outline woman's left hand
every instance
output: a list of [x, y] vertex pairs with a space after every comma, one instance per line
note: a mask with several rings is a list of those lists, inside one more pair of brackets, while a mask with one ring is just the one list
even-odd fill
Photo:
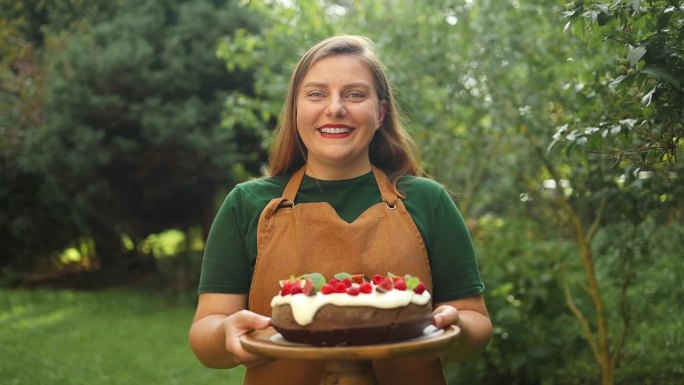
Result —
[[433, 323], [436, 327], [441, 329], [449, 327], [451, 325], [457, 325], [459, 322], [459, 315], [458, 311], [454, 306], [442, 304], [437, 307], [433, 310]]

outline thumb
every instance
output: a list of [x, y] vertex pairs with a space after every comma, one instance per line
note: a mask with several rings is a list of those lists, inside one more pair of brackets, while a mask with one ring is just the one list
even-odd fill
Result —
[[248, 310], [241, 310], [233, 315], [234, 319], [233, 324], [234, 326], [244, 330], [264, 329], [270, 325], [270, 318], [253, 312]]

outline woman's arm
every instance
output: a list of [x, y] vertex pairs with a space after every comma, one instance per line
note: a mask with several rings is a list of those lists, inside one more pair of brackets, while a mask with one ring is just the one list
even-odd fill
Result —
[[476, 357], [484, 350], [491, 338], [492, 334], [492, 325], [486, 307], [483, 296], [478, 295], [462, 299], [436, 304], [433, 313], [433, 322], [436, 327], [443, 328], [453, 325], [457, 325], [461, 330], [457, 343], [446, 352], [446, 358], [456, 360], [465, 360]]
[[223, 294], [205, 293], [200, 295], [195, 317], [189, 333], [190, 346], [201, 363], [208, 367], [215, 368], [231, 368], [241, 364], [248, 366], [254, 366], [266, 363], [268, 359], [250, 353], [244, 350], [240, 344], [239, 337], [254, 330], [263, 329], [270, 325], [270, 318], [245, 310], [247, 296], [243, 294]]

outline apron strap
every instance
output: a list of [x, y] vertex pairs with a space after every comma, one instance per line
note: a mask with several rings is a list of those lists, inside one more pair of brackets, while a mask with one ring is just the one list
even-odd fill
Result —
[[371, 168], [374, 174], [383, 199], [387, 206], [391, 208], [395, 207], [396, 202], [398, 198], [397, 194], [393, 192], [392, 186], [389, 180], [383, 171], [376, 167], [371, 164]]
[[303, 166], [294, 173], [288, 182], [284, 190], [282, 197], [285, 201], [290, 202], [294, 205], [294, 201], [302, 180], [305, 173], [306, 168], [306, 164]]

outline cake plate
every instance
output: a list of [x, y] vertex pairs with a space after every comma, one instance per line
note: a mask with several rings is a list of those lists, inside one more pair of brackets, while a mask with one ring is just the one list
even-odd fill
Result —
[[411, 355], [417, 355], [438, 351], [444, 346], [455, 343], [460, 334], [460, 328], [454, 325], [445, 329], [438, 329], [432, 326], [428, 327], [424, 332], [423, 336], [408, 340], [385, 344], [328, 347], [322, 347], [288, 342], [272, 327], [261, 330], [257, 330], [241, 337], [240, 341], [244, 349], [252, 353], [261, 355], [271, 358], [278, 358], [308, 360], [322, 360], [326, 362], [323, 376], [320, 385], [377, 385], [373, 372], [371, 360], [395, 358]]

